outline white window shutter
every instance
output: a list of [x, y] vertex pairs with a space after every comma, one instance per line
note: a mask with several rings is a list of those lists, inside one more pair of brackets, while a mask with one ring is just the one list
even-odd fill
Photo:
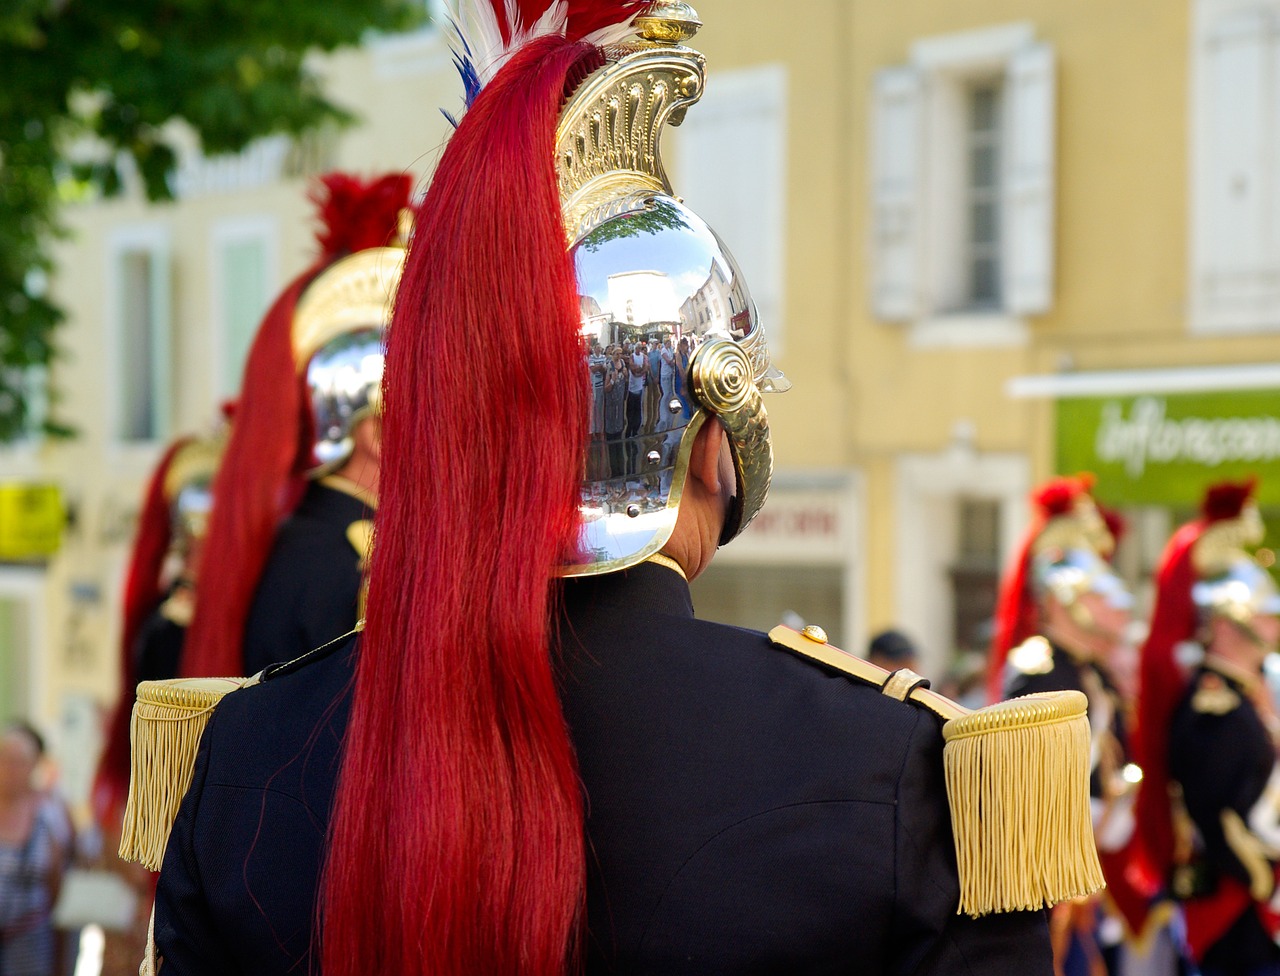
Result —
[[786, 244], [786, 174], [788, 71], [784, 65], [766, 65], [709, 75], [704, 96], [677, 130], [678, 146], [676, 192], [720, 235], [741, 269], [775, 358], [780, 355], [785, 345], [784, 296]]
[[1004, 236], [1002, 252], [1004, 299], [1007, 310], [1015, 314], [1042, 314], [1051, 308], [1054, 284], [1056, 83], [1054, 50], [1049, 45], [1037, 44], [1021, 48], [1009, 61], [1007, 71], [1006, 149], [1004, 179]]
[[924, 81], [920, 72], [910, 67], [884, 69], [876, 74], [873, 97], [872, 241], [872, 303], [875, 316], [890, 321], [909, 321], [923, 314], [923, 261], [921, 256], [924, 172]]
[[1276, 63], [1275, 19], [1269, 12], [1252, 8], [1201, 22], [1196, 51], [1193, 236], [1195, 316], [1201, 325], [1227, 327], [1258, 325], [1280, 305], [1280, 292], [1273, 278], [1279, 267], [1275, 232], [1276, 185], [1268, 160], [1275, 149], [1273, 79]]

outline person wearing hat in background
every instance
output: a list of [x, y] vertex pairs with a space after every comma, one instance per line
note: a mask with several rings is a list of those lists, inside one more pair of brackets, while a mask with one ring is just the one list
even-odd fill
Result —
[[[762, 634], [695, 619], [688, 585], [764, 504], [773, 462], [764, 397], [786, 389], [736, 262], [710, 227], [673, 194], [656, 151], [661, 130], [697, 102], [706, 79], [702, 56], [682, 44], [700, 27], [687, 4], [577, 2], [533, 9], [497, 1], [455, 13], [465, 37], [456, 54], [472, 95], [421, 205], [388, 339], [379, 520], [363, 631], [225, 693], [198, 686], [142, 690], [139, 737], [171, 735], [146, 696], [190, 696], [193, 722], [209, 721], [164, 856], [153, 931], [165, 975], [297, 972], [552, 976], [574, 972], [687, 973], [1050, 974], [1045, 902], [1087, 893], [1101, 882], [1088, 831], [1088, 736], [1082, 696], [1069, 694], [969, 715], [905, 670], [892, 676], [827, 644], [818, 628]], [[625, 322], [610, 300], [609, 279], [638, 269], [714, 297], [715, 313], [687, 323], [702, 338], [689, 369], [692, 416], [673, 429], [675, 452], [638, 453], [645, 484], [603, 492], [588, 464], [591, 386], [581, 342], [583, 295]]]
[[1148, 636], [1142, 647], [1135, 753], [1144, 773], [1136, 803], [1137, 828], [1129, 872], [1152, 894], [1152, 915], [1165, 914], [1171, 896], [1185, 899], [1195, 891], [1200, 896], [1183, 901], [1186, 935], [1181, 950], [1194, 956], [1205, 949], [1207, 934], [1221, 931], [1224, 905], [1230, 912], [1240, 891], [1221, 889], [1215, 894], [1203, 891], [1207, 884], [1194, 865], [1206, 863], [1193, 856], [1191, 827], [1172, 770], [1174, 760], [1171, 737], [1175, 716], [1188, 694], [1204, 652], [1208, 607], [1194, 595], [1203, 581], [1228, 578], [1232, 568], [1251, 560], [1247, 550], [1261, 542], [1265, 531], [1254, 501], [1255, 479], [1217, 483], [1205, 490], [1198, 517], [1177, 529], [1167, 544], [1155, 573], [1156, 595]]
[[383, 330], [404, 256], [398, 238], [411, 190], [411, 177], [398, 172], [366, 180], [336, 172], [320, 178], [314, 197], [321, 215], [320, 258], [286, 288], [264, 318], [248, 354], [234, 428], [214, 486], [214, 502], [201, 568], [202, 597], [192, 621], [183, 660], [184, 676], [253, 674], [274, 661], [291, 659], [350, 632], [358, 621], [361, 583], [377, 498], [380, 455], [377, 404], [382, 365]]
[[[1035, 632], [1007, 652], [1002, 675], [1002, 695], [1007, 698], [1072, 689], [1086, 694], [1093, 737], [1091, 794], [1096, 837], [1108, 883], [1106, 896], [1093, 902], [1059, 906], [1053, 917], [1055, 958], [1062, 974], [1089, 973], [1101, 966], [1116, 967], [1121, 938], [1115, 923], [1133, 914], [1130, 902], [1136, 900], [1138, 915], [1145, 914], [1146, 898], [1134, 897], [1124, 876], [1127, 846], [1132, 842], [1135, 768], [1129, 762], [1127, 704], [1116, 688], [1110, 669], [1125, 640], [1133, 603], [1130, 592], [1108, 563], [1115, 541], [1092, 494], [1092, 478], [1078, 476], [1052, 479], [1032, 494], [1037, 517], [1009, 576], [1017, 583], [1004, 585], [998, 617], [1008, 634], [1010, 621], [1035, 621]], [[1006, 602], [1017, 594], [1016, 610]]]
[[1203, 653], [1200, 639], [1202, 619], [1191, 592], [1198, 581], [1223, 573], [1234, 554], [1261, 543], [1265, 531], [1255, 502], [1256, 479], [1215, 483], [1204, 491], [1198, 517], [1179, 527], [1169, 539], [1155, 571], [1155, 598], [1147, 637], [1140, 650], [1137, 725], [1134, 744], [1136, 760], [1145, 773], [1137, 795], [1137, 813], [1141, 826], [1134, 864], [1154, 890], [1164, 888], [1172, 871], [1176, 844], [1168, 797], [1168, 734], [1173, 712], [1185, 692], [1191, 671]]
[[873, 637], [869, 643], [866, 659], [871, 663], [890, 672], [905, 668], [914, 671], [918, 669], [919, 655], [915, 644], [904, 634], [896, 630], [890, 629], [881, 632]]
[[[149, 901], [153, 877], [115, 859], [127, 799], [130, 773], [130, 721], [136, 685], [141, 681], [171, 679], [179, 673], [182, 650], [197, 598], [197, 569], [211, 505], [211, 485], [225, 446], [233, 407], [225, 405], [221, 424], [207, 434], [182, 436], [171, 444], [152, 473], [141, 507], [125, 577], [119, 649], [120, 694], [104, 730], [105, 743], [93, 780], [91, 804], [94, 821], [104, 840], [102, 847], [108, 864], [136, 893], [141, 904]], [[108, 932], [104, 951], [108, 960], [136, 955], [143, 942], [142, 931]]]
[[1261, 674], [1265, 656], [1276, 652], [1280, 641], [1280, 593], [1270, 575], [1253, 559], [1239, 551], [1222, 573], [1194, 584], [1192, 597], [1203, 622], [1204, 657], [1174, 713], [1168, 735], [1169, 772], [1194, 829], [1191, 858], [1174, 869], [1173, 892], [1184, 900], [1189, 948], [1203, 976], [1273, 976], [1280, 973], [1280, 916], [1276, 896], [1276, 870], [1280, 857], [1280, 775], [1276, 753], [1280, 725]]

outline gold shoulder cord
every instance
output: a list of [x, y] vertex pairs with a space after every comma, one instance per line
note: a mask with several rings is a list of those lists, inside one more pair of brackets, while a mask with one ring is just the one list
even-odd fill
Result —
[[1089, 799], [1090, 737], [1084, 694], [1073, 691], [1031, 695], [972, 711], [922, 686], [920, 676], [906, 670], [891, 673], [829, 644], [820, 628], [806, 628], [803, 633], [779, 625], [768, 634], [773, 644], [842, 672], [884, 694], [925, 708], [943, 719], [944, 763], [960, 886], [959, 912], [973, 917], [1000, 912], [1031, 910], [1098, 891], [1104, 884], [1093, 836]]
[[251, 678], [204, 678], [141, 682], [131, 718], [131, 765], [129, 791], [123, 821], [119, 854], [122, 859], [139, 863], [149, 870], [159, 872], [168, 838], [179, 806], [191, 782], [200, 739], [218, 702], [228, 693], [258, 682], [258, 675]]

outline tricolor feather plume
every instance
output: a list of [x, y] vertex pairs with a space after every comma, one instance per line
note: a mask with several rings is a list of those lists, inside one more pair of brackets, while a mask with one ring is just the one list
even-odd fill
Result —
[[636, 35], [633, 19], [651, 4], [647, 0], [490, 0], [447, 0], [455, 65], [463, 79], [468, 109], [479, 92], [497, 73], [516, 51], [531, 41], [544, 36], [559, 36], [571, 41], [583, 41], [602, 48], [617, 45]]

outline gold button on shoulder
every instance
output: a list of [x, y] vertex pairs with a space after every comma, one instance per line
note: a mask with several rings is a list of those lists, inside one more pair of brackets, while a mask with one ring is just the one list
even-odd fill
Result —
[[802, 629], [801, 634], [805, 637], [817, 643], [825, 644], [828, 643], [828, 638], [824, 629], [816, 625], [807, 625]]

